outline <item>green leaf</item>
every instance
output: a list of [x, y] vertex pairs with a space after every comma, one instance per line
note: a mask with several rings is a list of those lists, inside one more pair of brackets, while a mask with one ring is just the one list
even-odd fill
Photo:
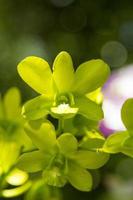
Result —
[[69, 182], [70, 182], [72, 186], [81, 191], [90, 191], [92, 188], [92, 177], [90, 173], [86, 170], [79, 166], [75, 163], [71, 162], [69, 162], [68, 169], [69, 169], [67, 177]]
[[44, 60], [41, 58], [33, 56], [29, 56], [31, 57], [27, 57], [18, 64], [18, 72], [22, 79], [32, 88], [37, 92], [41, 94], [52, 95], [53, 89], [52, 87], [53, 83], [52, 76], [52, 72], [50, 68], [48, 63]]
[[69, 155], [77, 150], [78, 146], [78, 142], [77, 140], [72, 134], [68, 133], [66, 133], [62, 134], [58, 139], [58, 141], [60, 148], [61, 152], [64, 153], [64, 154], [69, 156]]
[[89, 119], [96, 121], [97, 121], [103, 118], [103, 112], [101, 106], [96, 104], [96, 103], [88, 99], [88, 98], [84, 96], [80, 97], [82, 96], [79, 96], [75, 97], [75, 105], [78, 109], [79, 107], [79, 109], [78, 113]]
[[108, 161], [109, 157], [110, 156], [106, 153], [99, 152], [89, 151], [81, 150], [77, 152], [73, 155], [73, 158], [81, 167], [89, 169], [97, 169], [101, 167]]
[[41, 118], [45, 116], [49, 113], [49, 110], [52, 104], [52, 100], [48, 97], [44, 95], [41, 95], [37, 97], [31, 100], [30, 100], [24, 104], [22, 111], [23, 116], [29, 120], [36, 120]]
[[20, 116], [21, 112], [21, 106], [20, 108], [21, 100], [21, 96], [19, 90], [15, 87], [13, 87], [9, 89], [4, 96], [3, 102], [4, 108], [6, 115], [7, 118], [10, 119], [14, 119], [16, 117]]
[[110, 70], [108, 65], [103, 61], [99, 59], [95, 59], [86, 62], [80, 65], [77, 69], [75, 75], [75, 80], [73, 86], [73, 91], [80, 94], [85, 94], [95, 90], [96, 89], [100, 87], [104, 84], [108, 77], [110, 73]]
[[122, 120], [125, 126], [131, 133], [133, 136], [133, 98], [131, 99], [126, 100], [126, 101], [123, 105], [121, 112], [121, 114]]
[[126, 140], [128, 136], [128, 132], [124, 132], [126, 131], [122, 132], [117, 132], [109, 136], [106, 140], [104, 144], [102, 149], [104, 152], [111, 153], [116, 153], [121, 152], [122, 148], [122, 146], [125, 140]]
[[53, 77], [59, 92], [62, 93], [69, 92], [71, 88], [74, 78], [74, 72], [73, 65], [71, 57], [67, 52], [63, 51], [60, 53], [59, 53], [55, 59], [53, 66]]
[[47, 153], [53, 153], [54, 151], [54, 149], [53, 149], [56, 143], [56, 134], [54, 128], [51, 123], [47, 122], [45, 122], [37, 129], [36, 129], [31, 126], [27, 123], [25, 126], [25, 128], [26, 132], [36, 146], [41, 150]]
[[27, 172], [31, 172], [30, 173], [41, 171], [46, 166], [49, 164], [49, 161], [51, 157], [48, 155], [46, 155], [39, 151], [35, 151], [31, 152], [25, 153], [20, 156], [16, 165], [16, 167]]

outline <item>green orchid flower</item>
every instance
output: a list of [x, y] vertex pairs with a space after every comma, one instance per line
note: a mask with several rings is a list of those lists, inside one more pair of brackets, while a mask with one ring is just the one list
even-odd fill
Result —
[[17, 167], [27, 172], [32, 173], [42, 171], [42, 174], [44, 182], [49, 185], [60, 187], [64, 186], [68, 182], [74, 187], [82, 191], [90, 191], [92, 187], [92, 177], [88, 169], [96, 169], [102, 166], [107, 162], [108, 158], [108, 154], [94, 151], [90, 151], [79, 146], [77, 139], [70, 133], [64, 133], [56, 139], [56, 134], [55, 130], [53, 126], [50, 122], [46, 121], [39, 125], [39, 127], [35, 125], [34, 126], [34, 122], [30, 122], [26, 124], [25, 129], [28, 135], [36, 146], [38, 150], [28, 153], [25, 153], [21, 155], [17, 163]]
[[[70, 132], [74, 135], [81, 138], [82, 136], [89, 139], [89, 144], [91, 142], [93, 146], [93, 144], [92, 140], [100, 144], [101, 144], [100, 147], [98, 144], [95, 146], [92, 147], [95, 148], [102, 147], [102, 144], [103, 144], [105, 139], [100, 132], [100, 134], [98, 134], [99, 128], [99, 121], [93, 120], [91, 120], [83, 116], [83, 115], [78, 114], [73, 117], [74, 118], [65, 119], [63, 128], [64, 132]], [[87, 97], [93, 101], [98, 104], [102, 104], [103, 99], [103, 95], [101, 91], [101, 88], [99, 88], [94, 91], [86, 95]], [[92, 139], [90, 141], [89, 137], [90, 138]], [[89, 131], [89, 135], [88, 133]]]
[[66, 119], [64, 123], [64, 132], [70, 132], [76, 137], [81, 140], [79, 145], [80, 145], [88, 150], [93, 150], [97, 151], [102, 148], [104, 143], [105, 143], [105, 137], [99, 131], [99, 122], [90, 120], [81, 115], [77, 114], [74, 118]]
[[108, 65], [99, 59], [90, 60], [82, 64], [77, 68], [76, 72], [74, 72], [73, 63], [71, 57], [68, 53], [63, 51], [64, 52], [59, 53], [55, 59], [53, 65], [53, 71], [47, 62], [41, 58], [33, 56], [28, 57], [21, 61], [18, 65], [18, 72], [22, 79], [31, 87], [37, 92], [41, 95], [29, 101], [24, 105], [22, 113], [28, 120], [35, 120], [43, 117], [49, 114], [56, 118], [70, 118], [77, 114], [80, 114], [91, 120], [100, 120], [103, 116], [103, 112], [101, 106], [96, 104], [95, 102], [89, 99], [86, 95], [90, 93], [103, 85], [107, 79], [109, 75], [110, 71]]
[[63, 200], [63, 196], [61, 190], [59, 188], [55, 187], [53, 187], [46, 185], [42, 179], [38, 179], [40, 180], [36, 180], [32, 182], [32, 186], [29, 191], [25, 194], [25, 198], [23, 199], [28, 200], [37, 200], [41, 198], [41, 200], [45, 199], [50, 200]]
[[[26, 191], [27, 190], [28, 190], [31, 185], [30, 181], [28, 179], [28, 175], [27, 173], [20, 170], [15, 167], [16, 162], [20, 154], [20, 151], [24, 150], [25, 151], [30, 150], [33, 146], [33, 145], [30, 139], [25, 133], [23, 129], [25, 121], [24, 120], [21, 115], [21, 98], [19, 90], [17, 88], [13, 87], [8, 90], [4, 96], [0, 100], [0, 197], [10, 198], [13, 197], [20, 195]], [[9, 185], [13, 187], [9, 190]]]
[[118, 153], [120, 152], [125, 154], [131, 157], [133, 157], [133, 116], [133, 98], [127, 100], [125, 100], [127, 101], [123, 104], [121, 112], [121, 117], [124, 124], [127, 130], [125, 131], [120, 131], [113, 134], [108, 137], [104, 144], [103, 149], [104, 152], [113, 153]]
[[13, 164], [14, 166], [15, 161], [19, 155], [22, 146], [24, 150], [28, 150], [32, 146], [32, 142], [31, 141], [25, 133], [23, 129], [24, 123], [24, 121], [21, 115], [21, 99], [19, 90], [14, 87], [9, 89], [6, 93], [3, 98], [0, 99], [0, 150], [1, 148], [0, 155], [0, 174], [6, 173], [10, 169]]

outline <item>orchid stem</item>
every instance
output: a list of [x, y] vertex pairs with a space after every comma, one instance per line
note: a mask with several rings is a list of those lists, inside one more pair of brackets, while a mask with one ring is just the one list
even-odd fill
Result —
[[63, 134], [64, 126], [64, 119], [63, 118], [59, 118], [58, 125], [58, 129], [57, 133], [59, 136], [62, 132]]

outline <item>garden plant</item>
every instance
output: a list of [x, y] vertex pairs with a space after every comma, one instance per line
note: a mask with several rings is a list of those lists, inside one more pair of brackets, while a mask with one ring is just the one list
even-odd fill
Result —
[[[72, 59], [68, 52], [63, 51], [58, 54], [53, 63], [52, 67], [43, 59], [38, 57], [32, 56], [27, 57], [19, 63], [17, 67], [18, 73], [25, 83], [37, 92], [37, 96], [21, 105], [20, 91], [16, 88], [9, 89], [5, 95], [0, 100], [0, 191], [0, 196], [5, 198], [18, 196], [25, 193], [25, 200], [44, 199], [49, 199], [53, 196], [57, 199], [61, 199], [61, 188], [68, 184], [72, 185], [76, 189], [84, 192], [88, 192], [92, 190], [95, 181], [93, 177], [97, 170], [107, 163], [111, 154], [122, 153], [133, 158], [133, 99], [128, 99], [123, 105], [121, 111], [121, 117], [126, 130], [116, 132], [105, 138], [99, 128], [100, 123], [104, 116], [102, 105], [103, 98], [101, 89], [109, 77], [110, 73], [110, 68], [102, 59], [95, 59], [82, 63], [75, 71]], [[37, 196], [39, 188], [41, 191], [41, 197]]]

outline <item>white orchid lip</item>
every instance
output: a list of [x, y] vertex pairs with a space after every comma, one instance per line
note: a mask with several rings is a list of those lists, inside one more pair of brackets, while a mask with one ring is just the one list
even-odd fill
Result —
[[71, 105], [64, 103], [61, 104], [56, 107], [52, 107], [51, 110], [53, 113], [58, 114], [74, 114], [78, 112], [78, 108], [74, 108], [69, 106]]

